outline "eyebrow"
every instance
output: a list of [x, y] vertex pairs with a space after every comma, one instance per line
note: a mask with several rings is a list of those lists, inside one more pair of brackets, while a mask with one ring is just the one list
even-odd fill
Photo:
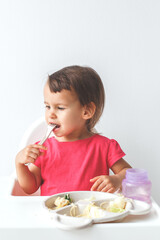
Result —
[[[60, 105], [67, 106], [69, 105], [62, 103], [57, 103], [53, 105], [57, 106]], [[44, 104], [48, 104], [49, 106], [49, 103], [45, 101], [44, 100]]]

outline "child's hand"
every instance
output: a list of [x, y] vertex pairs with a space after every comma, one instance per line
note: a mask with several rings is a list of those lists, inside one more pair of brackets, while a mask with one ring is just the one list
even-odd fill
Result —
[[30, 145], [26, 147], [17, 154], [16, 159], [16, 163], [25, 164], [30, 163], [34, 163], [37, 158], [38, 156], [39, 158], [39, 156], [44, 154], [45, 153], [39, 150], [47, 150], [47, 148], [45, 146], [36, 144], [31, 144], [33, 145]]
[[91, 191], [99, 191], [104, 192], [113, 193], [121, 186], [121, 182], [118, 176], [119, 175], [112, 175], [110, 176], [106, 175], [102, 175], [100, 176], [95, 177], [91, 179], [90, 178], [90, 182], [93, 182], [94, 183], [91, 188]]

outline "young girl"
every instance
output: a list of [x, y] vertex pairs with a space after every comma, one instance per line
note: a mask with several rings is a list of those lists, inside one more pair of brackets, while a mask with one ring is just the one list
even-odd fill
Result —
[[[130, 165], [123, 159], [124, 153], [117, 142], [111, 138], [111, 140], [95, 132], [94, 127], [103, 112], [105, 95], [102, 82], [98, 74], [92, 69], [88, 67], [72, 66], [62, 69], [49, 76], [44, 88], [44, 101], [46, 109], [45, 114], [47, 124], [57, 124], [54, 130], [54, 137], [49, 138], [43, 145], [33, 144], [26, 147], [17, 154], [16, 159], [16, 167], [19, 184], [27, 194], [33, 194], [41, 185], [41, 195], [51, 195], [62, 192], [72, 191], [87, 190], [107, 192], [113, 193], [121, 187], [122, 180], [124, 179], [126, 170]], [[115, 173], [109, 177], [109, 167]], [[26, 163], [30, 163], [27, 167]]]

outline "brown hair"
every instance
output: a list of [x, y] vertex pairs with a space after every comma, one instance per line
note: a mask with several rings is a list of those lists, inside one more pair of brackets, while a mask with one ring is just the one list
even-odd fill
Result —
[[92, 118], [88, 120], [87, 121], [87, 127], [89, 131], [93, 131], [92, 130], [102, 114], [104, 108], [105, 96], [104, 88], [101, 79], [95, 70], [89, 67], [74, 66], [70, 66], [62, 69], [48, 76], [48, 81], [49, 87], [51, 92], [60, 92], [64, 89], [69, 90], [74, 89], [77, 95], [82, 106], [90, 104], [92, 102], [95, 104], [96, 108], [95, 112]]

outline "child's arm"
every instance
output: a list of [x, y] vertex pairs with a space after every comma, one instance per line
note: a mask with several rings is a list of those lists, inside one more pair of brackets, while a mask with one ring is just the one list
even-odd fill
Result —
[[111, 168], [115, 175], [110, 175], [112, 176], [105, 175], [97, 176], [91, 179], [90, 181], [94, 183], [93, 184], [91, 190], [92, 191], [99, 191], [112, 193], [121, 188], [122, 181], [125, 177], [126, 170], [132, 167], [122, 158], [116, 162]]
[[[16, 166], [17, 175], [19, 183], [22, 188], [27, 194], [31, 194], [35, 192], [39, 187], [41, 184], [41, 175], [40, 168], [39, 168], [33, 164], [35, 160], [36, 160], [38, 156], [43, 155], [43, 152], [40, 151], [40, 149], [45, 150], [47, 148], [41, 145], [34, 144], [28, 146], [22, 150], [17, 154], [15, 162]], [[30, 163], [29, 166], [29, 167], [24, 164]]]

